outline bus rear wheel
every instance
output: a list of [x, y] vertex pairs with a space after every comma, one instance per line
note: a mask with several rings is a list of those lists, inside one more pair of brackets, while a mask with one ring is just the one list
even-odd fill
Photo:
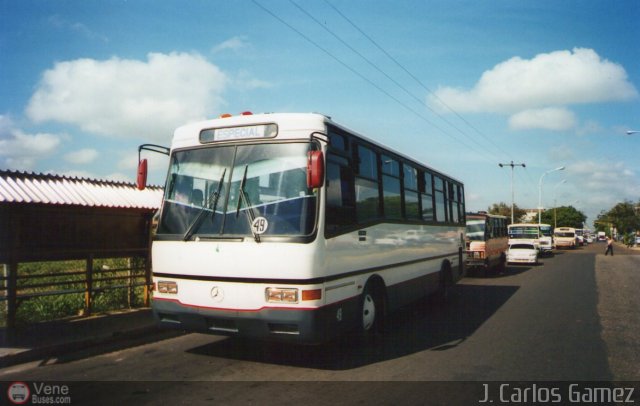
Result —
[[[449, 297], [451, 288], [453, 285], [453, 277], [450, 264], [446, 263], [442, 267], [439, 278], [440, 279], [439, 294], [440, 299], [445, 303]], [[485, 275], [486, 277], [487, 268], [485, 268]]]
[[358, 327], [358, 335], [360, 339], [366, 342], [373, 340], [376, 336], [380, 334], [382, 330], [384, 313], [382, 289], [373, 283], [369, 282], [365, 287], [360, 299]]

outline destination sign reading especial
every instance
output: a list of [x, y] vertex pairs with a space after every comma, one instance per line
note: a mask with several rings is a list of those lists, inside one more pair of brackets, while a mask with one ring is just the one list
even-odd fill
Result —
[[228, 141], [234, 140], [258, 138], [267, 138], [274, 137], [277, 133], [277, 126], [273, 124], [265, 124], [263, 125], [256, 125], [211, 129], [203, 130], [200, 134], [200, 141], [203, 142]]

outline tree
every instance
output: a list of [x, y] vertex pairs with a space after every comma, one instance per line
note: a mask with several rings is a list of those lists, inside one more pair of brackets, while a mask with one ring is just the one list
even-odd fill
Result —
[[[495, 203], [488, 208], [488, 213], [492, 214], [505, 216], [511, 220], [511, 205], [503, 202]], [[514, 220], [516, 223], [519, 222], [522, 217], [526, 215], [526, 211], [520, 208], [514, 203]]]
[[548, 210], [545, 210], [542, 214], [541, 219], [542, 223], [549, 224], [555, 227], [569, 227], [582, 229], [587, 217], [585, 214], [571, 206], [563, 206]]
[[596, 225], [597, 229], [601, 229], [607, 231], [610, 226], [614, 226], [619, 233], [631, 233], [640, 230], [640, 216], [636, 209], [636, 208], [640, 207], [640, 201], [636, 205], [630, 201], [626, 201], [616, 204], [613, 208], [606, 212], [601, 212], [596, 221]]

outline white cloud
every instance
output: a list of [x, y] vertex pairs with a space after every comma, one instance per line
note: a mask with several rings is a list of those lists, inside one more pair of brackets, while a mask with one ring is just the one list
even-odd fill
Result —
[[234, 87], [240, 90], [266, 89], [271, 88], [274, 86], [271, 82], [269, 82], [255, 78], [248, 72], [243, 70], [239, 72], [233, 80]]
[[511, 116], [509, 120], [509, 127], [516, 130], [534, 129], [538, 128], [557, 131], [567, 130], [573, 128], [576, 122], [575, 115], [570, 111], [564, 108], [554, 108], [550, 107], [539, 109], [530, 109], [522, 111]]
[[588, 198], [596, 198], [600, 201], [606, 201], [612, 205], [622, 200], [629, 199], [635, 201], [640, 193], [640, 180], [632, 169], [628, 168], [624, 163], [618, 162], [613, 163], [590, 161], [582, 161], [573, 164], [567, 168], [570, 174], [575, 176], [579, 181], [581, 191], [582, 195]]
[[[629, 100], [638, 97], [637, 89], [629, 82], [625, 69], [620, 65], [601, 58], [593, 49], [575, 48], [571, 51], [565, 50], [537, 55], [529, 60], [515, 57], [503, 62], [484, 72], [471, 90], [442, 87], [427, 99], [430, 106], [444, 111], [441, 101], [457, 112], [486, 112], [508, 114], [524, 113], [511, 119], [515, 128], [543, 128], [565, 130], [571, 122], [566, 110], [563, 114], [547, 109], [579, 104]], [[553, 126], [542, 126], [543, 121], [534, 119], [551, 113], [555, 116]]]
[[71, 163], [76, 164], [87, 164], [93, 162], [98, 156], [98, 152], [94, 149], [83, 149], [75, 151], [65, 154], [65, 160]]
[[549, 155], [552, 162], [565, 162], [573, 159], [575, 155], [573, 146], [565, 145], [559, 145], [553, 146], [549, 149]]
[[87, 38], [92, 40], [96, 39], [106, 43], [110, 40], [105, 36], [99, 33], [93, 31], [84, 24], [77, 22], [71, 22], [64, 19], [58, 15], [54, 15], [48, 18], [49, 24], [55, 28], [61, 30], [69, 30], [78, 33], [83, 36]]
[[38, 160], [47, 157], [53, 153], [61, 143], [63, 137], [55, 134], [45, 133], [28, 134], [19, 129], [15, 128], [13, 124], [9, 118], [5, 116], [0, 116], [0, 157], [3, 167], [10, 169], [21, 170], [30, 170], [34, 168]]
[[29, 118], [37, 122], [52, 120], [76, 125], [86, 132], [113, 137], [133, 137], [166, 142], [170, 139], [175, 127], [186, 122], [202, 119], [217, 111], [223, 102], [222, 94], [229, 80], [220, 69], [197, 54], [177, 53], [166, 54], [150, 53], [145, 61], [119, 59], [115, 57], [104, 61], [82, 59], [56, 63], [52, 69], [46, 71], [36, 91], [30, 100], [26, 112]]
[[234, 51], [238, 51], [249, 46], [249, 44], [246, 40], [246, 37], [242, 36], [235, 36], [221, 43], [214, 46], [211, 50], [214, 53], [216, 53], [228, 50]]

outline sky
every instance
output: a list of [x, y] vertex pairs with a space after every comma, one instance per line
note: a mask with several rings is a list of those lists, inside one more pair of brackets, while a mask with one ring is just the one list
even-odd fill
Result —
[[[633, 0], [603, 1], [585, 0], [576, 1], [346, 0], [122, 0], [84, 1], [0, 0], [0, 169], [134, 182], [140, 143], [169, 145], [175, 128], [187, 123], [242, 112], [320, 112], [335, 121], [465, 183], [467, 211], [486, 210], [494, 203], [514, 201], [521, 208], [573, 206], [587, 215], [587, 224], [620, 201], [640, 201], [640, 133], [627, 135], [628, 130], [640, 130], [640, 2]], [[168, 159], [150, 155], [150, 183], [163, 184]]]

